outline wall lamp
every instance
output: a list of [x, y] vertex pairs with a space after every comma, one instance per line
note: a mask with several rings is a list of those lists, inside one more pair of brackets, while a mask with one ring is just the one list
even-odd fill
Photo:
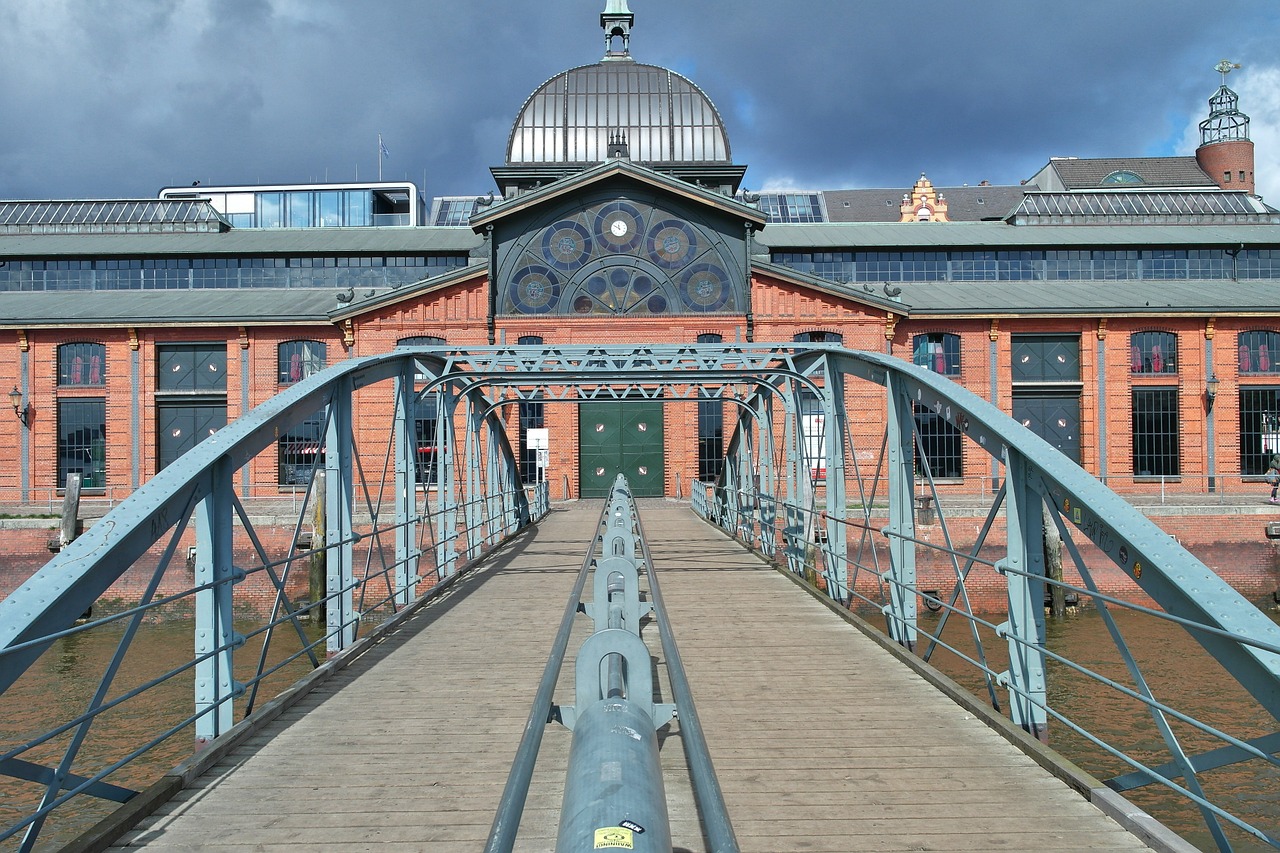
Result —
[[1212, 410], [1219, 386], [1219, 381], [1215, 374], [1211, 374], [1206, 381], [1205, 392], [1206, 404], [1207, 410]]
[[8, 395], [16, 415], [23, 425], [27, 427], [29, 412], [28, 407], [24, 402], [22, 393], [15, 385], [13, 389]]

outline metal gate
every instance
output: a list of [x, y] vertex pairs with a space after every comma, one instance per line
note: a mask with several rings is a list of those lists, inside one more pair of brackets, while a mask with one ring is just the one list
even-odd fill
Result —
[[636, 497], [651, 497], [664, 495], [664, 476], [663, 403], [655, 400], [587, 401], [579, 405], [579, 422], [580, 496], [585, 498], [606, 496], [619, 472], [626, 476]]

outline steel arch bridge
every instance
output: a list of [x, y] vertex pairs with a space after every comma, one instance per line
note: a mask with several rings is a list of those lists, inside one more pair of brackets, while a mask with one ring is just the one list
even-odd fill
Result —
[[[200, 743], [224, 735], [255, 703], [259, 685], [272, 670], [268, 650], [277, 632], [297, 635], [301, 658], [318, 665], [317, 645], [300, 626], [301, 615], [323, 606], [326, 654], [339, 655], [359, 641], [362, 621], [389, 618], [441, 589], [465, 566], [547, 512], [548, 487], [525, 488], [502, 418], [503, 408], [524, 401], [575, 403], [599, 399], [720, 400], [737, 414], [722, 474], [712, 488], [690, 484], [694, 509], [756, 550], [813, 581], [843, 607], [873, 606], [893, 640], [928, 657], [941, 640], [921, 633], [918, 603], [967, 620], [990, 698], [1027, 731], [1042, 737], [1054, 712], [1047, 699], [1046, 669], [1057, 656], [1046, 646], [1044, 603], [1046, 580], [1045, 530], [1060, 534], [1082, 582], [1074, 591], [1094, 598], [1129, 672], [1130, 682], [1117, 688], [1144, 702], [1169, 756], [1157, 767], [1125, 758], [1135, 771], [1114, 781], [1120, 791], [1157, 781], [1195, 802], [1222, 848], [1229, 849], [1224, 823], [1276, 844], [1274, 837], [1222, 811], [1207, 799], [1197, 773], [1245, 760], [1279, 766], [1280, 732], [1246, 737], [1215, 731], [1223, 746], [1191, 756], [1175, 732], [1184, 715], [1154, 696], [1108, 609], [1121, 603], [1100, 591], [1083, 546], [1119, 567], [1239, 683], [1273, 721], [1280, 718], [1280, 628], [1133, 507], [994, 406], [943, 377], [895, 357], [826, 345], [791, 343], [604, 346], [422, 347], [351, 359], [307, 378], [233, 422], [154, 477], [0, 603], [0, 693], [10, 688], [51, 644], [80, 630], [74, 623], [127, 571], [147, 579], [138, 604], [108, 618], [126, 628], [86, 712], [0, 754], [0, 773], [35, 785], [39, 802], [7, 835], [23, 832], [30, 847], [49, 813], [76, 795], [126, 800], [132, 793], [107, 781], [120, 762], [93, 773], [71, 771], [97, 717], [141, 691], [110, 696], [130, 639], [153, 610], [176, 601], [189, 601], [195, 620], [194, 710], [164, 735], [190, 727]], [[976, 545], [966, 551], [953, 544], [945, 513], [939, 519], [945, 547], [930, 546], [916, 531], [918, 497], [942, 506], [916, 418], [921, 412], [941, 421], [960, 440], [994, 460], [992, 499]], [[284, 555], [271, 553], [235, 485], [236, 473], [315, 412], [323, 412], [325, 440], [311, 472], [313, 484]], [[965, 583], [976, 566], [993, 568], [1006, 583], [1004, 620], [991, 626], [1007, 650], [1008, 668], [996, 673], [987, 664]], [[413, 414], [417, 400], [435, 399], [434, 483], [423, 483]], [[273, 600], [265, 626], [246, 635], [235, 626], [239, 592], [256, 582]], [[920, 588], [917, 556], [928, 547], [949, 563], [955, 584], [949, 593]], [[323, 565], [324, 595], [303, 605], [289, 597], [289, 579], [318, 560]], [[194, 527], [191, 581], [176, 590], [170, 582]], [[237, 678], [237, 652], [251, 639], [261, 644], [250, 678]], [[31, 748], [56, 741], [65, 747], [55, 761], [33, 761]], [[323, 505], [310, 548], [297, 543], [316, 505]], [[385, 422], [360, 417], [372, 409], [392, 412]]]

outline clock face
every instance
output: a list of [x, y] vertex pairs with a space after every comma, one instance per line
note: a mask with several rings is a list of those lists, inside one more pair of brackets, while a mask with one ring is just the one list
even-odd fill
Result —
[[612, 234], [617, 237], [622, 237], [626, 235], [628, 231], [628, 226], [625, 220], [617, 219], [610, 224], [609, 228]]

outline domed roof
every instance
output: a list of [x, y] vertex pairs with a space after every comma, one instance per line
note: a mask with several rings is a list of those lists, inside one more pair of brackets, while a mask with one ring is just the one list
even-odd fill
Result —
[[643, 163], [731, 163], [729, 142], [719, 112], [701, 89], [684, 76], [663, 67], [610, 58], [598, 63], [570, 69], [551, 78], [528, 98], [516, 119], [508, 142], [507, 165], [547, 163], [598, 163], [608, 159], [610, 137], [623, 136], [631, 160]]

